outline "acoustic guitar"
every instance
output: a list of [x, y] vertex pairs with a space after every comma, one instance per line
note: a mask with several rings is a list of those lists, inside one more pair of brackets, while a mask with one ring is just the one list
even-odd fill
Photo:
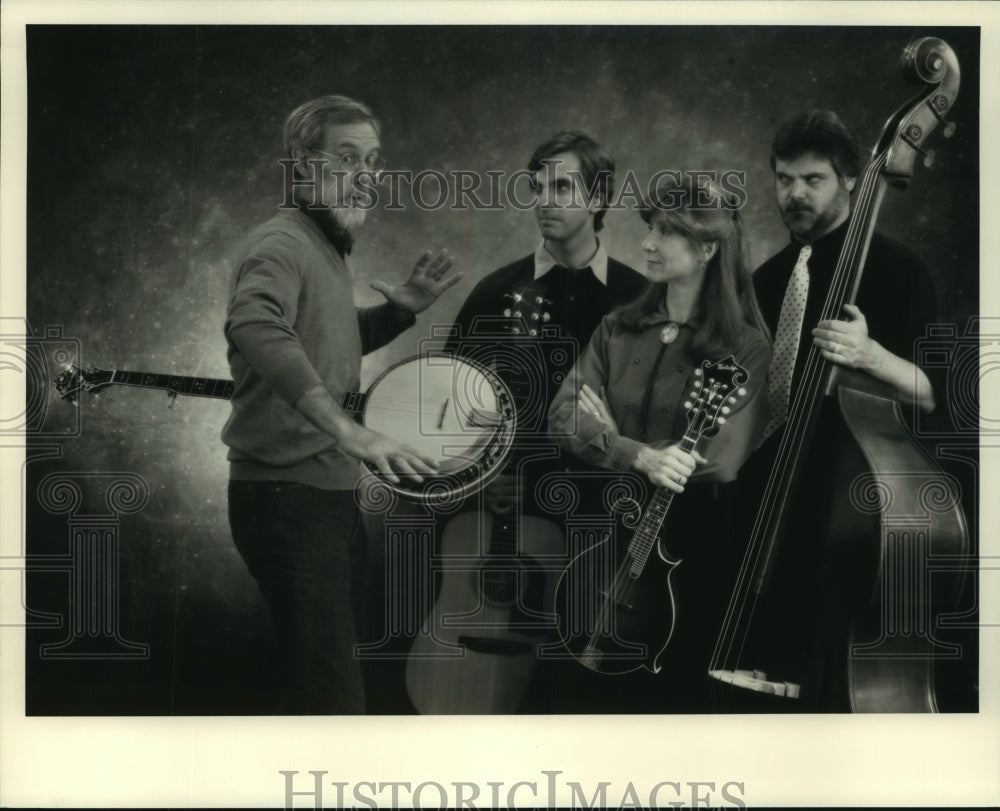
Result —
[[[441, 590], [410, 651], [406, 669], [406, 689], [416, 709], [423, 714], [488, 714], [515, 713], [537, 668], [540, 644], [549, 641], [556, 624], [553, 609], [556, 578], [568, 559], [563, 526], [536, 516], [523, 514], [520, 503], [508, 513], [497, 514], [487, 509], [459, 513], [445, 525], [434, 569], [441, 574]], [[538, 287], [530, 283], [506, 294], [509, 304], [500, 315], [488, 317], [496, 340], [482, 339], [473, 344], [474, 356], [504, 378], [514, 399], [519, 441], [505, 470], [515, 475], [519, 464], [535, 456], [545, 457], [552, 444], [544, 435], [548, 377], [566, 372], [575, 354], [566, 350], [545, 306], [549, 304]], [[554, 369], [549, 356], [563, 359], [566, 369]]]

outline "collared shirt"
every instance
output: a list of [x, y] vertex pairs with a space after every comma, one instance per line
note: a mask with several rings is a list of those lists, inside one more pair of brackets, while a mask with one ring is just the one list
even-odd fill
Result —
[[[584, 267], [589, 267], [594, 276], [602, 285], [607, 286], [608, 272], [608, 255], [598, 239], [598, 247], [596, 252]], [[552, 269], [560, 264], [548, 251], [543, 240], [539, 245], [534, 255], [534, 279], [538, 280]]]

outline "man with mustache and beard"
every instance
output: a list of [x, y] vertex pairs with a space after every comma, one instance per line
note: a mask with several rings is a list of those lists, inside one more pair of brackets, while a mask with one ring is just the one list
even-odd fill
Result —
[[[780, 128], [772, 149], [771, 162], [779, 211], [792, 236], [791, 244], [760, 267], [754, 274], [755, 290], [765, 318], [776, 339], [782, 307], [793, 271], [805, 251], [810, 255], [804, 260], [809, 280], [800, 346], [810, 335], [826, 359], [840, 365], [861, 370], [892, 386], [904, 405], [915, 404], [927, 414], [935, 409], [934, 391], [928, 376], [911, 362], [915, 340], [924, 335], [926, 324], [933, 322], [936, 308], [933, 287], [926, 269], [907, 248], [876, 233], [872, 239], [856, 305], [845, 305], [843, 319], [819, 322], [819, 316], [847, 231], [850, 212], [850, 192], [854, 189], [859, 171], [858, 145], [852, 133], [833, 111], [813, 111], [791, 119]], [[808, 354], [801, 350], [796, 353], [793, 385]], [[783, 411], [779, 403], [778, 414], [771, 413], [775, 424]]]
[[[739, 486], [744, 500], [747, 539], [803, 372], [812, 341], [825, 359], [844, 368], [860, 370], [891, 387], [904, 413], [932, 412], [944, 389], [932, 382], [938, 372], [920, 369], [913, 361], [916, 341], [935, 320], [935, 293], [927, 270], [907, 248], [877, 233], [873, 235], [855, 305], [846, 304], [839, 320], [819, 320], [849, 226], [851, 198], [860, 170], [859, 149], [854, 135], [834, 112], [819, 110], [800, 114], [781, 126], [774, 140], [770, 159], [779, 211], [790, 233], [791, 243], [754, 272], [754, 285], [760, 308], [775, 341], [769, 375], [770, 418], [762, 446], [741, 472]], [[802, 695], [795, 709], [816, 711], [844, 709], [837, 701], [845, 692], [844, 634], [851, 599], [835, 560], [846, 556], [842, 550], [821, 549], [818, 541], [831, 518], [832, 467], [841, 446], [852, 443], [833, 398], [825, 397], [801, 477], [797, 480], [777, 557], [770, 604], [781, 616], [768, 619], [776, 630], [772, 639], [774, 660], [781, 662], [782, 653], [795, 652], [791, 674], [763, 661], [753, 665], [782, 680], [800, 683]]]
[[285, 164], [295, 175], [285, 179], [292, 198], [272, 217], [249, 234], [235, 265], [225, 329], [234, 387], [231, 415], [221, 433], [230, 459], [229, 516], [234, 541], [270, 607], [283, 670], [281, 704], [272, 710], [282, 714], [358, 714], [366, 710], [361, 664], [354, 654], [365, 591], [367, 541], [354, 490], [360, 475], [359, 459], [373, 464], [391, 481], [434, 473], [434, 463], [411, 448], [362, 426], [339, 405], [345, 393], [359, 390], [362, 355], [385, 345], [415, 322], [415, 317], [461, 277], [447, 274], [452, 263], [444, 253], [422, 256], [405, 282], [393, 285], [380, 281], [371, 284], [389, 300], [376, 307], [356, 308], [347, 256], [351, 250], [351, 230], [363, 223], [371, 190], [363, 182], [374, 180], [382, 166], [379, 123], [368, 107], [344, 96], [330, 95], [308, 101], [290, 113], [284, 127]]

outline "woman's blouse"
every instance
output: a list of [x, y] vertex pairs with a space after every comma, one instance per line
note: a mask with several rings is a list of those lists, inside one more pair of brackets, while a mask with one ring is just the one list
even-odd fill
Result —
[[[604, 318], [594, 333], [588, 345], [561, 386], [549, 410], [549, 435], [575, 455], [594, 466], [623, 471], [631, 468], [642, 444], [660, 448], [679, 442], [687, 428], [685, 401], [691, 401], [696, 361], [689, 349], [699, 322], [674, 324], [664, 312], [649, 315], [641, 332], [625, 329], [614, 312]], [[735, 361], [749, 373], [745, 396], [737, 401], [714, 437], [703, 436], [696, 449], [709, 461], [695, 469], [691, 481], [727, 482], [735, 479], [741, 466], [759, 442], [768, 417], [766, 379], [772, 350], [762, 332], [747, 326], [734, 353]], [[577, 393], [585, 383], [597, 394], [603, 386], [617, 430], [577, 407]], [[668, 335], [676, 330], [676, 337], [668, 343], [663, 340], [665, 327]]]

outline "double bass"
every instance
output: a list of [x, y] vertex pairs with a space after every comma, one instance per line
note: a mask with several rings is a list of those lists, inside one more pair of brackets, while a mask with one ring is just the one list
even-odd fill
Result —
[[[759, 505], [747, 548], [707, 673], [718, 684], [734, 686], [728, 697], [743, 708], [867, 712], [937, 712], [933, 662], [948, 646], [934, 637], [933, 616], [958, 600], [962, 575], [931, 577], [928, 564], [935, 558], [955, 560], [968, 552], [968, 533], [956, 486], [908, 431], [893, 390], [870, 376], [828, 362], [810, 340], [807, 358]], [[846, 236], [820, 318], [838, 319], [845, 303], [854, 303], [886, 186], [906, 187], [919, 154], [933, 159], [924, 142], [940, 124], [948, 137], [955, 127], [945, 119], [958, 93], [960, 70], [953, 50], [941, 39], [926, 37], [909, 44], [901, 62], [908, 79], [924, 85], [921, 91], [889, 118], [861, 178]], [[811, 487], [823, 490], [825, 506], [817, 511], [809, 532], [803, 532], [801, 519], [803, 471], [817, 471], [814, 454], [818, 424], [837, 426], [837, 438], [823, 437], [830, 457], [823, 460], [821, 483], [813, 476]], [[811, 578], [807, 586], [786, 587], [790, 577]], [[789, 604], [788, 594], [804, 597], [806, 605]], [[800, 568], [789, 568], [789, 556]]]

